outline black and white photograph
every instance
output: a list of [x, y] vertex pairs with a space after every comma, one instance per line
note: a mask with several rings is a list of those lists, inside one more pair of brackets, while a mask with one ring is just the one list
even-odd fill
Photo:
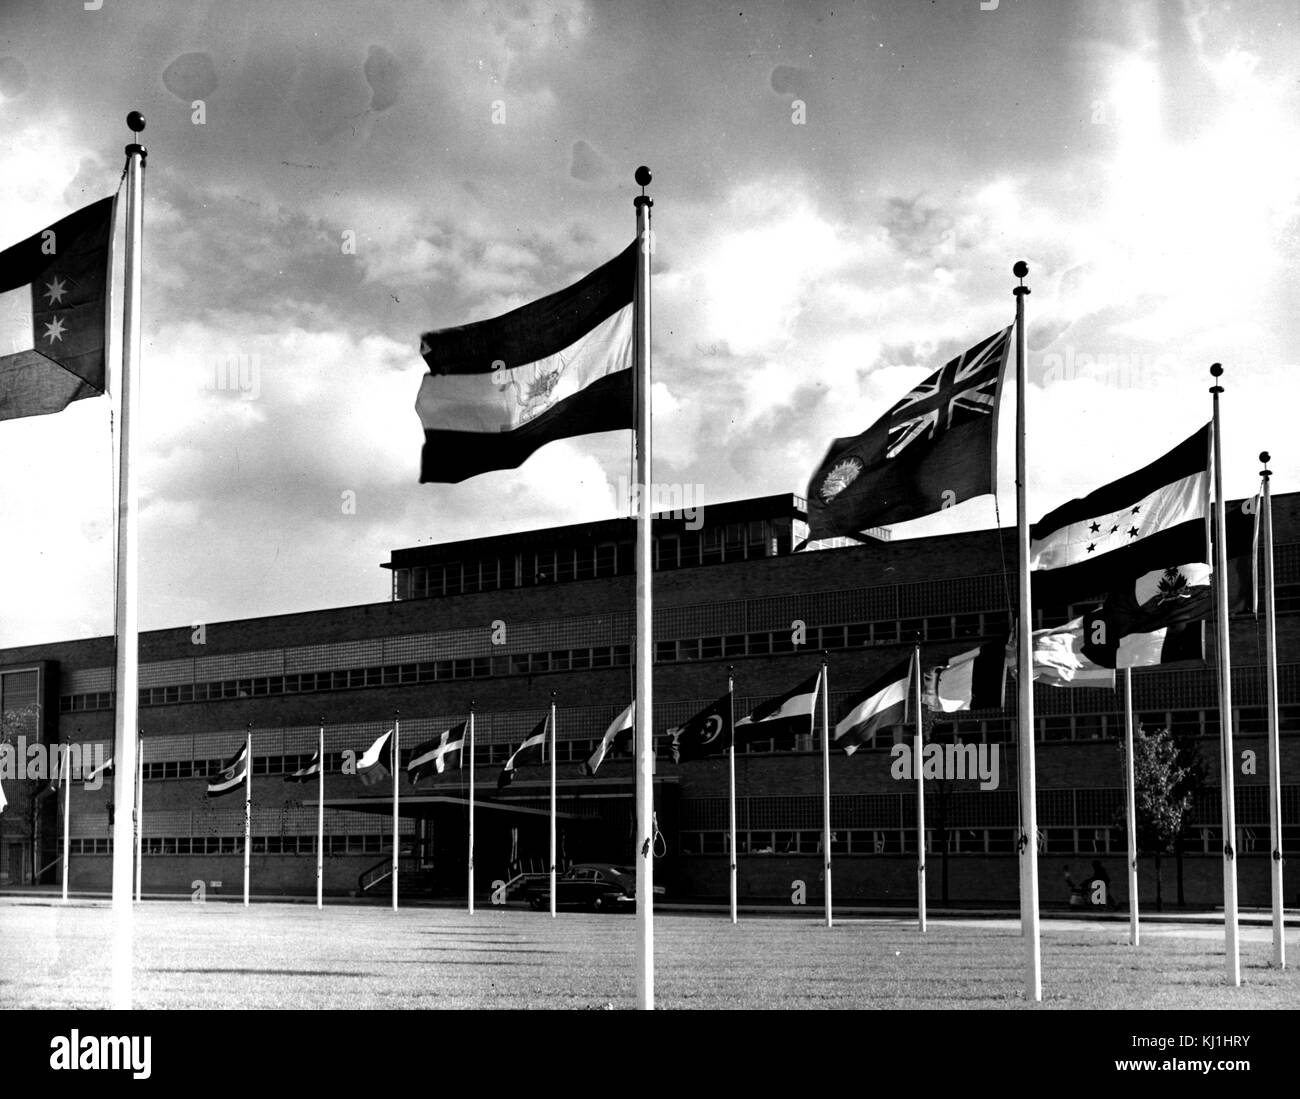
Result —
[[[91, 1071], [168, 1084], [267, 1040], [264, 1084], [325, 1079], [316, 1020], [337, 1019], [369, 1054], [354, 1081], [379, 1084], [394, 1040], [408, 1063], [444, 1024], [473, 1059], [505, 1055], [516, 1084], [586, 1047], [559, 1087], [625, 1086], [621, 1063], [645, 1042], [699, 1041], [703, 1013], [782, 1018], [805, 1066], [835, 1012], [837, 1058], [872, 1046], [873, 1075], [905, 1044], [960, 1030], [967, 1053], [913, 1050], [906, 1073], [957, 1082], [972, 1062], [1036, 1046], [1042, 1086], [1135, 1075], [1157, 1085], [1283, 1070], [1285, 1012], [1300, 1002], [1300, 479], [1300, 35], [1295, 0], [175, 0], [7, 0], [0, 8], [0, 1009], [23, 1036], [15, 1081]], [[709, 1043], [757, 1074], [762, 1054], [724, 1022]], [[650, 1011], [644, 1033], [553, 1013]], [[522, 1012], [540, 1013], [549, 1051], [518, 1058]]]

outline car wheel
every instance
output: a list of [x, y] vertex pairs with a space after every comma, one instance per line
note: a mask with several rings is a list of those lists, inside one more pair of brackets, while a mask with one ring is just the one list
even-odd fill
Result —
[[605, 905], [604, 898], [598, 895], [593, 898], [592, 905], [593, 909], [597, 911], [602, 911]]
[[541, 910], [543, 907], [542, 898], [534, 896], [529, 901], [530, 907], [534, 910]]

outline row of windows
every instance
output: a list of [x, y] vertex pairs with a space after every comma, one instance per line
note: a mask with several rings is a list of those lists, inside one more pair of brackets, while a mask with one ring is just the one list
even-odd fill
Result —
[[[1127, 855], [1127, 840], [1124, 828], [1088, 828], [1044, 828], [1039, 830], [1039, 853], [1043, 855]], [[897, 855], [916, 852], [916, 829], [832, 830], [831, 855]], [[737, 830], [737, 853], [749, 855], [805, 855], [821, 853], [823, 834], [821, 830], [749, 830]], [[1015, 854], [1019, 829], [1004, 827], [976, 829], [958, 828], [947, 829], [949, 854]], [[685, 831], [679, 836], [679, 852], [683, 855], [726, 855], [730, 847], [728, 831]], [[1200, 827], [1184, 838], [1183, 851], [1193, 854], [1220, 854], [1222, 828]], [[1268, 854], [1269, 831], [1243, 826], [1239, 827], [1237, 849], [1241, 854]], [[1282, 827], [1283, 855], [1300, 854], [1300, 826]], [[942, 841], [937, 829], [926, 829], [926, 853], [940, 854]]]
[[[144, 855], [228, 855], [243, 854], [243, 834], [234, 836], [176, 837], [143, 836], [141, 847]], [[316, 836], [312, 834], [290, 835], [251, 836], [251, 853], [262, 855], [316, 855]], [[390, 836], [377, 834], [326, 835], [324, 851], [328, 855], [373, 854], [392, 849]], [[70, 838], [69, 847], [71, 855], [112, 854], [112, 838]]]
[[[630, 666], [631, 646], [614, 645], [400, 664], [362, 668], [141, 688], [140, 706], [152, 706], [349, 689], [422, 684], [464, 679], [543, 674]], [[797, 647], [789, 630], [656, 642], [655, 662], [667, 663], [850, 648], [903, 643], [919, 634], [927, 642], [975, 639], [996, 632], [1005, 622], [1004, 614], [955, 615], [808, 628], [805, 642]], [[112, 709], [113, 692], [100, 691], [61, 696], [60, 712]]]
[[[635, 573], [633, 541], [612, 542], [491, 556], [467, 562], [449, 562], [393, 570], [393, 597], [395, 601], [482, 592]], [[655, 570], [668, 570], [790, 553], [792, 520], [761, 520], [657, 536], [652, 541], [652, 559]]]

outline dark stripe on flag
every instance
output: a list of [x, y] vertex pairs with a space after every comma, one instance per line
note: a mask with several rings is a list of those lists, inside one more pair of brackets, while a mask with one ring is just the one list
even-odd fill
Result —
[[633, 371], [620, 370], [600, 378], [576, 393], [560, 401], [528, 423], [512, 431], [496, 433], [426, 430], [421, 459], [420, 483], [456, 483], [490, 470], [517, 468], [539, 448], [554, 440], [598, 432], [633, 428]]
[[421, 353], [432, 372], [439, 374], [490, 374], [500, 362], [511, 368], [560, 352], [633, 301], [638, 245], [634, 240], [622, 253], [569, 287], [489, 320], [428, 332], [422, 336]]

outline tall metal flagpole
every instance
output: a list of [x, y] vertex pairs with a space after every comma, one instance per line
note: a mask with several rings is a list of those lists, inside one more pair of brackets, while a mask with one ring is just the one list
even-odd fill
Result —
[[250, 901], [250, 866], [251, 844], [251, 804], [253, 761], [251, 747], [251, 723], [248, 724], [246, 736], [245, 769], [245, 818], [243, 864], [243, 903], [246, 908]]
[[475, 734], [475, 703], [472, 699], [470, 707], [469, 725], [468, 729], [469, 777], [469, 794], [467, 882], [467, 906], [469, 915], [474, 913], [474, 795], [475, 765], [474, 756]]
[[[135, 142], [127, 145], [127, 213], [123, 319], [124, 331], [120, 386], [120, 448], [117, 528], [115, 701], [116, 755], [113, 798], [117, 807], [113, 828], [111, 1003], [116, 1010], [132, 1008], [133, 905], [132, 900], [132, 818], [123, 808], [132, 802], [138, 720], [138, 531], [137, 517], [138, 475], [131, 456], [134, 423], [140, 402], [135, 375], [139, 367], [141, 330], [140, 304], [142, 287], [143, 171], [147, 150]], [[133, 110], [127, 117], [128, 127], [138, 136], [146, 126], [143, 115]]]
[[729, 736], [728, 755], [729, 777], [729, 852], [730, 914], [733, 925], [738, 922], [737, 899], [737, 837], [736, 812], [734, 689], [733, 666], [728, 668], [728, 726]]
[[1266, 451], [1260, 453], [1260, 461], [1266, 466], [1262, 471], [1262, 534], [1264, 543], [1263, 568], [1265, 611], [1266, 677], [1268, 724], [1268, 756], [1270, 837], [1273, 927], [1273, 964], [1280, 969], [1286, 968], [1283, 899], [1283, 876], [1279, 720], [1274, 582], [1273, 539], [1271, 512], [1271, 472], [1267, 467], [1271, 455]]
[[913, 689], [915, 700], [914, 742], [913, 763], [917, 785], [917, 818], [918, 930], [924, 934], [927, 930], [927, 900], [924, 781], [924, 773], [922, 764], [923, 742], [923, 723], [921, 701], [922, 684], [920, 662], [920, 646], [918, 641], [914, 647], [913, 660]]
[[391, 746], [391, 756], [393, 779], [393, 817], [392, 822], [393, 840], [391, 898], [392, 911], [397, 911], [399, 906], [400, 841], [399, 828], [399, 787], [398, 783], [400, 768], [400, 711], [396, 711]]
[[1137, 833], [1135, 782], [1134, 727], [1132, 685], [1132, 668], [1127, 666], [1124, 671], [1125, 735], [1125, 754], [1126, 818], [1128, 869], [1128, 886], [1130, 917], [1130, 943], [1134, 946], [1139, 946], [1139, 915]]
[[134, 809], [135, 833], [135, 900], [138, 904], [142, 899], [143, 814], [143, 744], [142, 737], [137, 737], [137, 771], [136, 775]]
[[823, 781], [823, 828], [822, 845], [824, 868], [825, 924], [828, 928], [833, 926], [832, 899], [831, 815], [829, 769], [829, 742], [831, 735], [829, 715], [828, 657], [824, 652], [820, 684], [822, 708], [822, 759]]
[[1216, 628], [1219, 672], [1223, 833], [1223, 859], [1225, 958], [1229, 983], [1238, 987], [1241, 982], [1238, 931], [1237, 882], [1235, 855], [1236, 826], [1235, 815], [1234, 755], [1232, 729], [1231, 670], [1228, 620], [1225, 504], [1223, 496], [1219, 396], [1224, 390], [1216, 381], [1224, 373], [1221, 364], [1213, 363], [1209, 370], [1217, 383], [1210, 389], [1213, 399], [1214, 516], [1217, 535], [1215, 547], [1214, 582], [1216, 602]]
[[[62, 754], [62, 773], [64, 798], [63, 817], [62, 874], [62, 901], [66, 903], [68, 899], [69, 867], [70, 841], [69, 836], [70, 814], [70, 766], [69, 753], [65, 744]], [[83, 775], [85, 774], [83, 763]]]
[[326, 764], [324, 748], [324, 719], [322, 715], [319, 723], [318, 746], [318, 825], [316, 851], [317, 907], [323, 909], [323, 864], [324, 854], [323, 850], [324, 826], [324, 784]]
[[556, 692], [552, 690], [550, 715], [551, 731], [550, 756], [550, 797], [549, 834], [550, 914], [555, 919], [557, 910], [556, 827], [556, 761], [558, 742], [556, 722]]
[[640, 1010], [654, 1009], [653, 900], [654, 821], [653, 788], [654, 762], [652, 676], [652, 545], [650, 488], [652, 472], [650, 297], [650, 260], [653, 248], [651, 221], [652, 199], [643, 192], [653, 179], [647, 166], [639, 166], [633, 176], [642, 193], [634, 198], [638, 249], [634, 298], [635, 330], [634, 340], [636, 481], [638, 488], [636, 551], [635, 728], [637, 841], [636, 880], [637, 944], [637, 999]]
[[1016, 301], [1017, 368], [1016, 469], [1018, 571], [1018, 717], [1017, 726], [1021, 775], [1021, 812], [1022, 834], [1019, 841], [1021, 864], [1021, 920], [1026, 952], [1026, 998], [1035, 1002], [1042, 999], [1037, 852], [1037, 831], [1032, 658], [1032, 633], [1033, 625], [1029, 562], [1030, 544], [1027, 505], [1026, 418], [1027, 388], [1027, 363], [1025, 351], [1024, 299], [1031, 291], [1022, 284], [1029, 268], [1024, 261], [1016, 261], [1012, 272], [1022, 283], [1013, 290]]

